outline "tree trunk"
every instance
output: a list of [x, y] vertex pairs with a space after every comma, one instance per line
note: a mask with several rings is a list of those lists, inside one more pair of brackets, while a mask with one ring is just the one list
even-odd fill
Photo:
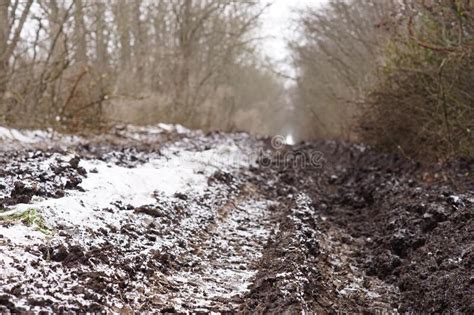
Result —
[[1, 102], [6, 91], [7, 83], [8, 62], [7, 53], [8, 44], [9, 22], [9, 17], [8, 12], [10, 4], [10, 0], [0, 0], [0, 102]]
[[139, 87], [143, 86], [144, 82], [145, 71], [145, 54], [146, 32], [143, 26], [141, 19], [141, 7], [142, 1], [136, 0], [133, 5], [133, 28], [132, 30], [134, 38], [134, 45], [133, 49], [134, 53], [135, 77]]
[[116, 3], [115, 21], [117, 26], [120, 48], [120, 63], [121, 71], [128, 71], [130, 67], [131, 56], [130, 39], [129, 15], [127, 3], [125, 0], [121, 0]]
[[[192, 51], [192, 45], [190, 35], [191, 31], [192, 7], [192, 0], [184, 0], [181, 3], [181, 7], [179, 11], [181, 16], [177, 17], [179, 25], [178, 55], [179, 59], [176, 70], [177, 72], [177, 79], [175, 89], [175, 113], [185, 113], [188, 109], [189, 104], [190, 82], [190, 66]], [[179, 119], [181, 117], [174, 117]]]
[[105, 21], [105, 17], [106, 7], [104, 3], [100, 1], [98, 1], [95, 6], [95, 48], [96, 68], [99, 74], [99, 79], [102, 89], [109, 85], [108, 82], [110, 81], [109, 74], [109, 55], [107, 49], [107, 38], [105, 34], [106, 26]]
[[57, 64], [61, 65], [66, 62], [66, 53], [67, 49], [66, 44], [65, 37], [64, 33], [62, 29], [63, 17], [62, 10], [59, 6], [56, 0], [50, 0], [48, 4], [50, 12], [49, 11], [48, 21], [51, 26], [49, 30], [51, 42], [51, 51], [52, 49], [51, 58], [53, 64]]
[[87, 50], [86, 31], [84, 19], [84, 15], [83, 4], [82, 0], [75, 0], [74, 4], [75, 4], [74, 18], [75, 36], [76, 44], [75, 57], [75, 61], [83, 64], [87, 64]]

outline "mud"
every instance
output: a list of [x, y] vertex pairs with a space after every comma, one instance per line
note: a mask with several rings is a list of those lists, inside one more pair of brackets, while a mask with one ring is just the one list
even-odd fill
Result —
[[82, 178], [86, 176], [86, 170], [78, 166], [80, 158], [76, 156], [67, 157], [64, 151], [50, 152], [52, 151], [28, 150], [20, 150], [1, 153], [0, 158], [1, 177], [0, 188], [0, 208], [3, 206], [10, 206], [21, 203], [29, 203], [34, 196], [57, 198], [63, 197], [66, 189], [72, 190], [73, 189], [81, 190], [81, 186]]
[[[367, 311], [372, 312], [379, 309], [406, 312], [472, 313], [474, 305], [471, 299], [474, 295], [472, 265], [473, 261], [474, 227], [473, 219], [474, 205], [474, 177], [472, 173], [472, 161], [461, 161], [451, 164], [425, 165], [394, 155], [383, 154], [363, 146], [337, 142], [323, 141], [292, 148], [296, 152], [322, 152], [326, 162], [323, 168], [276, 166], [280, 182], [291, 183], [296, 190], [307, 192], [313, 206], [311, 219], [326, 218], [316, 224], [327, 238], [329, 234], [324, 226], [337, 231], [337, 237], [342, 244], [349, 245], [350, 264], [363, 272], [361, 287], [367, 288], [367, 284], [374, 280], [375, 286], [371, 291], [382, 297], [382, 303], [363, 303], [364, 298], [356, 295], [355, 301], [344, 302], [336, 296], [325, 298], [331, 290], [323, 289], [328, 283], [327, 276], [314, 274], [315, 282], [311, 284], [311, 288], [319, 290], [320, 294], [303, 291], [308, 297], [304, 301], [315, 301], [317, 305], [307, 306], [303, 303], [292, 302], [291, 307], [298, 310]], [[285, 299], [276, 298], [274, 304], [257, 302], [265, 311], [289, 309]], [[277, 257], [281, 255], [281, 240], [275, 245], [269, 245], [269, 250], [278, 245]], [[379, 280], [383, 282], [382, 289], [389, 289], [385, 294], [380, 289]], [[342, 248], [337, 243], [331, 248]], [[289, 261], [300, 261], [293, 256]], [[317, 261], [308, 265], [318, 266]], [[271, 275], [278, 268], [273, 266]], [[257, 286], [252, 292], [260, 292]], [[277, 272], [286, 272], [281, 267]], [[302, 243], [296, 248], [304, 248]]]
[[191, 162], [190, 179], [203, 178], [203, 186], [192, 186], [166, 194], [157, 188], [150, 196], [150, 202], [139, 204], [120, 195], [102, 208], [92, 209], [91, 218], [84, 218], [84, 224], [75, 226], [66, 217], [83, 208], [62, 212], [50, 206], [38, 208], [38, 213], [45, 216], [49, 234], [45, 236], [20, 222], [0, 221], [0, 225], [7, 233], [12, 226], [25, 233], [23, 242], [15, 243], [6, 235], [0, 235], [0, 309], [0, 313], [37, 312], [70, 312], [259, 313], [391, 313], [402, 312], [473, 313], [474, 207], [474, 181], [472, 161], [460, 161], [450, 164], [425, 165], [399, 156], [384, 154], [361, 145], [330, 141], [314, 142], [273, 150], [268, 139], [255, 139], [243, 134], [232, 134], [166, 131], [156, 129], [136, 128], [131, 130], [119, 129], [101, 139], [82, 139], [73, 145], [43, 144], [5, 149], [0, 154], [0, 202], [3, 208], [0, 216], [24, 204], [35, 207], [44, 201], [83, 196], [88, 190], [81, 187], [90, 177], [102, 174], [105, 168], [89, 166], [97, 162], [132, 170], [151, 162], [157, 167], [169, 167], [164, 161], [185, 159], [187, 155], [203, 156], [220, 146], [239, 151], [251, 158], [250, 164], [242, 163], [236, 167]]

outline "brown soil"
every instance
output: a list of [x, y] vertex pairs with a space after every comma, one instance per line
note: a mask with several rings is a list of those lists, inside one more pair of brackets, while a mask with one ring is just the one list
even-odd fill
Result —
[[[133, 311], [162, 312], [232, 312], [247, 313], [356, 312], [361, 313], [399, 312], [474, 313], [474, 276], [472, 272], [474, 257], [474, 178], [472, 161], [461, 161], [451, 164], [425, 165], [394, 155], [383, 154], [360, 145], [329, 141], [322, 141], [285, 148], [280, 151], [265, 151], [256, 167], [233, 174], [218, 170], [208, 178], [209, 189], [202, 198], [177, 192], [171, 201], [136, 207], [117, 202], [105, 211], [129, 211], [131, 220], [87, 234], [108, 240], [100, 245], [78, 243], [68, 231], [57, 230], [60, 242], [24, 249], [35, 258], [31, 267], [38, 269], [38, 278], [30, 283], [21, 280], [0, 280], [0, 312], [52, 311], [57, 312], [129, 312]], [[128, 167], [143, 163], [149, 155], [160, 156], [158, 144], [133, 144], [124, 140], [116, 144], [93, 143], [77, 147], [73, 159], [51, 161], [47, 173], [35, 166], [52, 156], [45, 150], [8, 151], [0, 153], [0, 173], [7, 184], [1, 187], [3, 207], [31, 201], [33, 195], [60, 198], [67, 189], [80, 189], [81, 179], [88, 175], [78, 166], [81, 158], [94, 158]], [[229, 136], [216, 133], [190, 139], [187, 149], [205, 150], [216, 141], [224, 141]], [[171, 239], [170, 246], [146, 255], [141, 254], [147, 246], [161, 239]], [[240, 295], [236, 278], [254, 272], [248, 292]], [[190, 218], [198, 222], [197, 228], [185, 228], [182, 223]], [[49, 273], [59, 271], [65, 276], [61, 284]], [[111, 307], [118, 299], [122, 302], [120, 308]], [[106, 266], [106, 270], [94, 271], [97, 265]], [[26, 268], [19, 261], [16, 269]], [[173, 275], [189, 275], [185, 279]], [[16, 250], [7, 244], [4, 249]], [[216, 274], [216, 270], [230, 271]]]
[[[424, 165], [393, 155], [382, 154], [362, 146], [336, 142], [324, 141], [294, 147], [289, 152], [310, 155], [314, 152], [322, 152], [326, 161], [322, 168], [306, 167], [289, 167], [281, 162], [281, 152], [273, 161], [271, 169], [258, 169], [267, 176], [274, 176], [279, 184], [269, 192], [290, 201], [282, 216], [279, 235], [271, 239], [266, 249], [260, 270], [242, 309], [246, 312], [319, 311], [375, 312], [379, 311], [461, 313], [474, 313], [474, 278], [473, 271], [474, 251], [474, 177], [472, 173], [473, 161], [459, 161], [455, 164]], [[331, 254], [347, 260], [352, 269], [358, 269], [352, 275], [362, 274], [361, 286], [381, 296], [375, 299], [368, 299], [363, 290], [357, 290], [356, 294], [340, 296], [337, 284], [330, 281], [336, 279], [339, 284], [342, 278], [336, 274], [342, 266], [331, 266]], [[303, 213], [288, 196], [302, 191], [311, 197]], [[295, 285], [286, 295], [280, 289], [289, 283], [277, 276], [289, 272]], [[304, 282], [299, 281], [298, 275], [304, 276]]]

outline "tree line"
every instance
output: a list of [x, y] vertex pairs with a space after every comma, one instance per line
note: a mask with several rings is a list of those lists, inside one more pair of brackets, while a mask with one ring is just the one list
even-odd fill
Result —
[[462, 156], [474, 157], [474, 54], [474, 8], [471, 1], [440, 0], [330, 0], [323, 9], [309, 9], [301, 12], [298, 21], [301, 37], [291, 43], [294, 63], [298, 73], [294, 101], [305, 122], [306, 137], [339, 137], [360, 140], [410, 157], [440, 159]]
[[[159, 0], [155, 1], [131, 0], [95, 1], [73, 0], [0, 0], [0, 117], [3, 123], [26, 127], [45, 126], [73, 130], [100, 126], [108, 119], [136, 117], [134, 122], [145, 123], [155, 121], [180, 122], [191, 127], [228, 129], [235, 128], [239, 114], [249, 107], [265, 106], [279, 98], [281, 82], [261, 67], [261, 61], [256, 52], [257, 28], [262, 14], [266, 6], [258, 2], [226, 0]], [[266, 95], [261, 91], [254, 91], [250, 98], [247, 94], [251, 81], [244, 84], [239, 80], [251, 73], [254, 78], [253, 84], [271, 87], [274, 93]]]

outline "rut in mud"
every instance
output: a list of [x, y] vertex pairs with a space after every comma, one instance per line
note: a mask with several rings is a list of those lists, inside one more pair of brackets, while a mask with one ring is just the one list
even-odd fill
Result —
[[29, 143], [4, 140], [4, 150], [0, 155], [0, 202], [3, 206], [0, 216], [0, 312], [50, 311], [95, 312], [190, 312], [293, 313], [327, 311], [370, 312], [415, 311], [471, 312], [473, 244], [473, 185], [470, 164], [466, 161], [443, 168], [424, 167], [394, 156], [384, 155], [362, 146], [325, 141], [275, 149], [266, 141], [239, 134], [203, 133], [165, 125], [144, 128], [127, 127], [101, 138], [63, 138], [53, 141], [43, 136], [27, 137]]

